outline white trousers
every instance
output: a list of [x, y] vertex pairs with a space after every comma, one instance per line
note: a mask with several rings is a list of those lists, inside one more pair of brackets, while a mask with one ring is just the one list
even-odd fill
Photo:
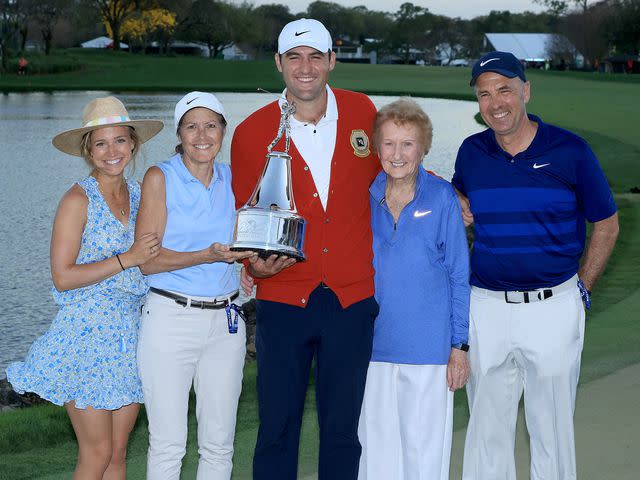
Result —
[[516, 478], [514, 457], [516, 424], [519, 401], [524, 391], [525, 418], [530, 438], [531, 463], [530, 480], [576, 480], [576, 470], [573, 417], [584, 337], [585, 313], [577, 286], [545, 300], [527, 304], [510, 304], [501, 299], [489, 295], [486, 290], [473, 287], [471, 297], [470, 329], [469, 334], [471, 375], [467, 387], [470, 415], [465, 447], [463, 473], [463, 480], [512, 480]]
[[138, 349], [138, 364], [144, 392], [146, 411], [149, 423], [149, 445], [147, 465], [147, 480], [179, 480], [181, 463], [186, 450], [189, 393], [193, 383], [196, 396], [196, 410], [199, 460], [197, 480], [229, 480], [232, 469], [233, 444], [238, 401], [240, 396], [245, 352], [245, 324], [239, 317], [238, 333], [229, 334], [225, 310], [201, 309], [181, 306], [172, 300], [150, 292], [143, 310]]
[[362, 446], [358, 480], [448, 480], [452, 437], [453, 393], [448, 390], [446, 377], [447, 365], [412, 365], [381, 362], [371, 362], [368, 369], [365, 391], [358, 432], [360, 442]]

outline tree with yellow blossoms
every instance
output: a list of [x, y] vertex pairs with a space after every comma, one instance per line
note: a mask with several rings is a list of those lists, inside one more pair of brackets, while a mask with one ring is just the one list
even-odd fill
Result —
[[176, 14], [168, 10], [160, 8], [155, 8], [133, 13], [122, 23], [121, 32], [122, 37], [129, 39], [129, 42], [141, 45], [143, 53], [145, 51], [150, 39], [154, 35], [158, 35], [165, 38], [172, 34], [176, 25]]

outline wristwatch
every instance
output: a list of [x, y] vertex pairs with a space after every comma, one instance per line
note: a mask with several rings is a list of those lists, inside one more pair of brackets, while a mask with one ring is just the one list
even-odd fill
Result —
[[451, 347], [457, 349], [467, 352], [469, 351], [469, 345], [465, 343], [459, 343], [455, 344], [452, 344]]

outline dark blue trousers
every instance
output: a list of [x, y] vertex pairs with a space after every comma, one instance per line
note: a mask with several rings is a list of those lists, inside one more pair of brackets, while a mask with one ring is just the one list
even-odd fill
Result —
[[343, 309], [334, 293], [329, 289], [320, 286], [313, 291], [309, 298], [306, 309], [276, 302], [258, 301], [256, 342], [258, 367], [257, 384], [260, 423], [253, 463], [253, 480], [295, 480], [297, 476], [298, 452], [302, 416], [312, 360], [316, 357], [316, 396], [320, 441], [318, 480], [356, 480], [361, 450], [357, 430], [368, 365], [371, 355], [374, 320], [378, 312], [377, 302], [371, 297]]

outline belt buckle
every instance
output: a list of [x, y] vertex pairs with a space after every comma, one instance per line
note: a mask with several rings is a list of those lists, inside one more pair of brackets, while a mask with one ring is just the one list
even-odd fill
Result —
[[187, 299], [177, 298], [173, 298], [174, 302], [181, 306], [186, 308], [187, 307], [189, 306], [188, 303]]
[[[530, 303], [529, 294], [529, 292], [525, 291], [505, 291], [504, 294], [505, 298], [505, 302], [509, 304], [513, 304]], [[522, 295], [522, 301], [513, 301], [509, 299], [509, 294], [512, 293], [517, 293]]]

